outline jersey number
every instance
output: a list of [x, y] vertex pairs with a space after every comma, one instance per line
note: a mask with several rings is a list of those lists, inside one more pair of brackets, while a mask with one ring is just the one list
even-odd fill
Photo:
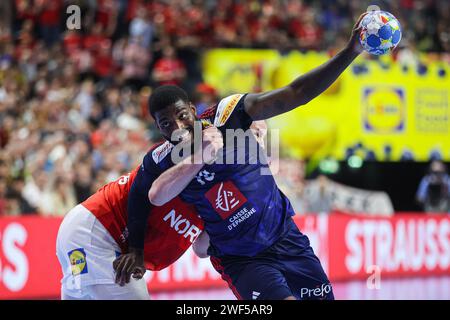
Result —
[[130, 177], [130, 173], [126, 174], [128, 175], [121, 176], [119, 180], [118, 179], [118, 184], [120, 185], [124, 185], [128, 183]]

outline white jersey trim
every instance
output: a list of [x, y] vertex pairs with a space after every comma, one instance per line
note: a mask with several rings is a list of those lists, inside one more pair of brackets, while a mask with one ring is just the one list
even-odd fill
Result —
[[227, 121], [231, 115], [237, 105], [241, 99], [244, 95], [242, 94], [235, 94], [225, 98], [220, 101], [217, 108], [216, 115], [214, 121], [214, 126], [216, 127], [220, 127], [224, 125]]
[[152, 157], [155, 163], [157, 164], [163, 160], [171, 151], [174, 146], [173, 144], [168, 141], [166, 141], [155, 149], [152, 153]]

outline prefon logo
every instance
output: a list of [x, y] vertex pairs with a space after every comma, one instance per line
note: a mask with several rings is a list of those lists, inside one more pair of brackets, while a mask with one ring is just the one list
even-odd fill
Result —
[[301, 288], [300, 295], [301, 298], [322, 297], [323, 298], [332, 291], [332, 288], [330, 283], [324, 283], [319, 287], [311, 289], [309, 288]]

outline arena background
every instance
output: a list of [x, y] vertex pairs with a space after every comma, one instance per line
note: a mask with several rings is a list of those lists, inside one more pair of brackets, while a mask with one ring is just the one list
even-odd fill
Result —
[[[0, 2], [0, 299], [58, 299], [61, 273], [55, 254], [56, 233], [64, 214], [104, 184], [120, 177], [138, 164], [149, 147], [161, 139], [146, 109], [147, 98], [156, 86], [169, 83], [181, 85], [188, 90], [199, 112], [227, 94], [270, 90], [286, 84], [297, 76], [323, 63], [345, 45], [354, 21], [372, 3], [400, 19], [403, 35], [400, 46], [390, 55], [377, 57], [362, 54], [326, 92], [306, 106], [268, 121], [270, 130], [279, 130], [281, 145], [277, 183], [291, 200], [297, 213], [296, 222], [309, 238], [331, 279], [337, 299], [450, 299], [450, 178], [429, 169], [432, 160], [450, 163], [449, 53], [450, 5], [446, 0], [355, 1], [267, 0], [263, 1], [203, 0], [164, 1], [126, 0], [69, 1], [55, 0], [5, 0]], [[207, 259], [199, 259], [189, 250], [178, 262], [163, 271], [146, 274], [152, 299], [235, 299]], [[426, 200], [418, 201], [418, 190], [423, 178], [435, 181], [431, 186], [419, 188]]]

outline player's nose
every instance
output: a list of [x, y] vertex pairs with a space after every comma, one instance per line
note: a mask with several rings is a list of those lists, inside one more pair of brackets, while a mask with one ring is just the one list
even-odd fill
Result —
[[180, 120], [176, 120], [174, 126], [173, 130], [187, 130], [188, 128], [188, 127], [184, 122]]

